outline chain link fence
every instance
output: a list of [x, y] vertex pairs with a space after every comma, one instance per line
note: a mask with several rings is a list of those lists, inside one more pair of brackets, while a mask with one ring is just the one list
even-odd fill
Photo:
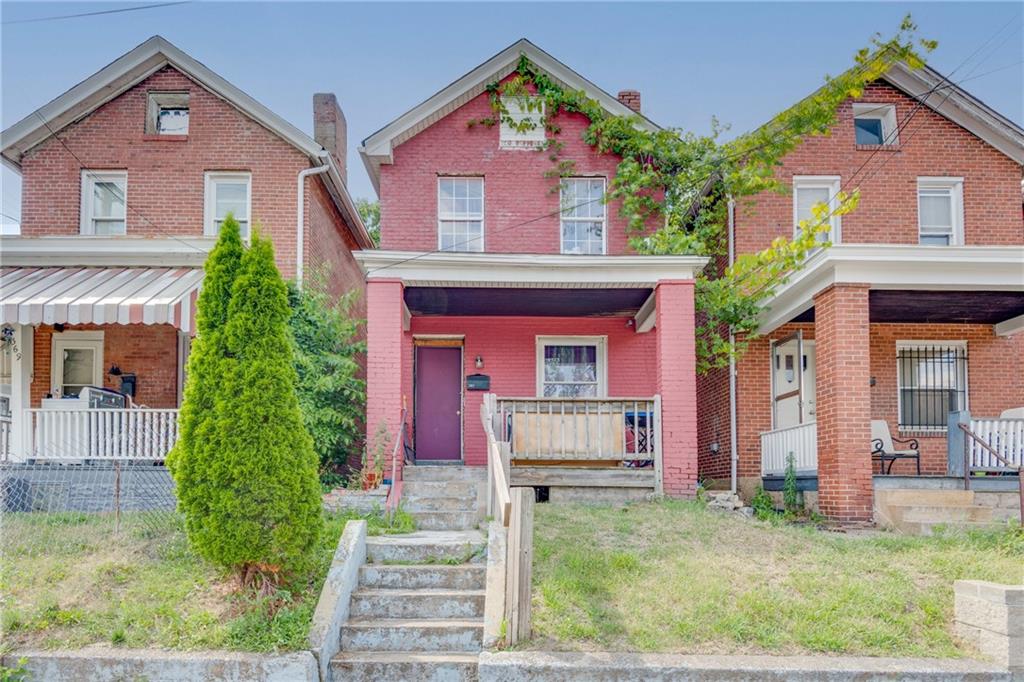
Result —
[[112, 460], [86, 461], [76, 463], [42, 460], [24, 462], [0, 461], [0, 548], [7, 558], [33, 556], [63, 544], [101, 538], [115, 546], [154, 549], [161, 543], [139, 542], [118, 542], [124, 540], [166, 539], [182, 531], [182, 522], [177, 512], [173, 481], [166, 467], [154, 461]]

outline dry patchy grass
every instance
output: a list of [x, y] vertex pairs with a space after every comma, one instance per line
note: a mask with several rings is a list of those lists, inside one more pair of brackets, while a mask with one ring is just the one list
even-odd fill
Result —
[[969, 578], [1016, 584], [1024, 581], [1024, 535], [1019, 526], [993, 532], [947, 533], [936, 537], [914, 538], [883, 534], [856, 537], [804, 527], [770, 524], [709, 511], [699, 504], [669, 501], [620, 507], [573, 505], [538, 505], [536, 509], [532, 649], [627, 650], [687, 653], [856, 654], [883, 656], [965, 656], [952, 635], [953, 580]]

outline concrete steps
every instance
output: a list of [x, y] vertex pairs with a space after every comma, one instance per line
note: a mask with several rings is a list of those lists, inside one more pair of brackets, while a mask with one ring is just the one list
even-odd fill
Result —
[[467, 481], [482, 482], [486, 480], [486, 467], [472, 467], [457, 465], [420, 465], [418, 466], [406, 466], [403, 470], [403, 480], [407, 483], [414, 482], [439, 481], [443, 482], [456, 481]]
[[486, 567], [482, 564], [442, 565], [427, 566], [415, 565], [371, 565], [363, 565], [361, 571], [360, 584], [368, 588], [390, 588], [404, 590], [423, 588], [431, 589], [466, 590], [475, 589], [485, 581]]
[[469, 682], [477, 679], [477, 653], [428, 652], [360, 652], [341, 654], [332, 659], [331, 668], [335, 680], [387, 680], [391, 682]]
[[394, 589], [361, 589], [353, 591], [350, 612], [353, 617], [369, 616], [391, 618], [482, 618], [484, 614], [484, 590], [414, 589], [410, 590]]
[[483, 554], [486, 549], [486, 537], [478, 530], [457, 530], [455, 531], [422, 531], [401, 535], [368, 537], [366, 542], [368, 560], [375, 564], [478, 563], [483, 561]]
[[886, 489], [875, 491], [875, 510], [876, 520], [879, 524], [909, 535], [931, 535], [939, 528], [976, 529], [989, 528], [995, 525], [992, 508], [975, 503], [974, 491], [967, 490], [917, 489]]
[[418, 528], [425, 530], [466, 530], [475, 528], [479, 526], [480, 520], [476, 511], [422, 511], [413, 513]]
[[477, 481], [456, 479], [450, 481], [428, 480], [430, 481], [403, 480], [403, 501], [408, 501], [408, 498], [417, 497], [456, 497], [465, 499], [476, 498], [479, 487]]
[[478, 652], [482, 649], [483, 619], [401, 619], [360, 618], [352, 619], [341, 628], [341, 653], [360, 651], [453, 652]]
[[470, 507], [475, 501], [460, 497], [450, 497], [413, 495], [413, 496], [403, 494], [402, 509], [411, 513], [438, 511], [456, 512], [461, 511], [475, 511]]

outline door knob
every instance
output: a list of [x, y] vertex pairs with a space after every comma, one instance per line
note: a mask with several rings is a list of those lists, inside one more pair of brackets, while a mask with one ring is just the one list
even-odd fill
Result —
[[457, 410], [456, 413], [457, 416], [461, 416], [461, 410]]

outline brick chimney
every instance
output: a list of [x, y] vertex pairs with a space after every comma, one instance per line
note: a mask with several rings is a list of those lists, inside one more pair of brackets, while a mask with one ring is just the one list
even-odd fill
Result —
[[346, 164], [347, 146], [347, 125], [345, 117], [333, 93], [316, 93], [313, 97], [314, 140], [331, 153], [339, 168], [343, 180], [347, 185], [347, 168]]
[[636, 90], [623, 90], [618, 93], [617, 99], [630, 109], [639, 114], [641, 111], [641, 93]]

